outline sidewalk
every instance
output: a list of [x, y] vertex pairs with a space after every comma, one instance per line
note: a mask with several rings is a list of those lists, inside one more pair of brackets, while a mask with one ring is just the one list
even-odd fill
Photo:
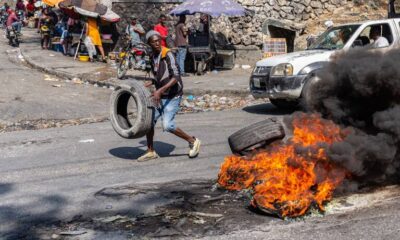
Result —
[[[99, 63], [81, 62], [70, 57], [63, 56], [62, 53], [51, 51], [41, 49], [39, 35], [35, 30], [23, 28], [23, 41], [20, 46], [21, 54], [29, 65], [36, 69], [59, 77], [68, 79], [79, 78], [80, 80], [101, 86], [115, 86], [124, 81], [116, 79], [116, 66], [111, 63], [107, 64]], [[248, 82], [252, 69], [247, 69], [237, 68], [232, 70], [211, 72], [201, 76], [192, 76], [183, 78], [185, 94], [201, 95], [203, 94], [240, 95], [244, 96], [249, 95]], [[146, 75], [142, 72], [136, 71], [129, 71], [126, 78], [134, 78], [141, 80]]]

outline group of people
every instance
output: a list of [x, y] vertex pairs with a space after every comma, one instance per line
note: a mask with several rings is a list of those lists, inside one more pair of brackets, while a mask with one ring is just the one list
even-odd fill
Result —
[[[154, 26], [153, 31], [157, 31], [160, 36], [161, 40], [161, 46], [166, 47], [172, 47], [176, 49], [176, 58], [179, 69], [182, 77], [190, 76], [185, 72], [185, 62], [187, 53], [188, 41], [189, 30], [186, 24], [186, 15], [179, 16], [179, 20], [177, 22], [174, 27], [175, 38], [173, 41], [169, 41], [170, 30], [166, 24], [167, 19], [166, 15], [159, 15], [158, 23]], [[134, 15], [130, 17], [130, 22], [126, 28], [125, 33], [130, 37], [132, 45], [134, 46], [142, 42], [142, 38], [146, 33], [142, 25], [138, 22], [138, 18]], [[206, 15], [202, 15], [200, 19], [200, 27], [199, 31], [204, 32], [208, 34], [208, 18]]]
[[[360, 36], [359, 39], [361, 42], [363, 47], [374, 48], [380, 48], [387, 47], [390, 45], [388, 40], [386, 37], [382, 36], [382, 26], [380, 25], [373, 25], [369, 30], [369, 36]], [[329, 41], [338, 46], [342, 46], [347, 43], [348, 39], [349, 40], [353, 33], [350, 28], [344, 28], [340, 29], [337, 34], [333, 31], [328, 34], [327, 37], [329, 37]], [[326, 29], [329, 30], [333, 28], [333, 22], [331, 21], [326, 21], [324, 25], [328, 28]]]

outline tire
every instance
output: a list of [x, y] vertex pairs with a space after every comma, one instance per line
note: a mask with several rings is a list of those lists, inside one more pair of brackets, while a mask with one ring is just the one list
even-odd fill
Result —
[[299, 101], [298, 100], [294, 100], [278, 99], [269, 99], [272, 104], [276, 107], [282, 109], [294, 109], [299, 105]]
[[246, 127], [232, 134], [228, 139], [229, 145], [233, 153], [236, 154], [244, 155], [255, 149], [262, 147], [276, 140], [285, 138], [285, 133], [282, 124], [275, 119], [266, 119], [268, 120], [261, 121]]
[[[154, 109], [150, 92], [140, 83], [133, 81], [129, 81], [117, 87], [113, 92], [110, 99], [110, 118], [113, 128], [117, 134], [124, 138], [130, 139], [143, 137], [152, 127], [152, 120]], [[137, 107], [136, 118], [133, 123], [129, 118], [128, 113], [128, 105], [131, 97], [132, 97]]]
[[317, 84], [320, 79], [320, 78], [314, 75], [307, 80], [302, 90], [301, 97], [301, 103], [302, 107], [305, 111], [309, 111], [311, 112], [315, 110], [316, 108], [316, 98], [315, 93]]
[[129, 59], [126, 54], [126, 56], [124, 56], [119, 65], [117, 71], [117, 77], [118, 79], [122, 79], [126, 74], [129, 68]]
[[206, 63], [203, 61], [202, 61], [198, 63], [197, 70], [197, 75], [203, 75], [204, 73]]

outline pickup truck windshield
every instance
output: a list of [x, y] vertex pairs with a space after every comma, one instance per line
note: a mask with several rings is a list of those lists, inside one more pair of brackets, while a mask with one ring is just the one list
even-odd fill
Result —
[[333, 50], [342, 49], [344, 46], [354, 33], [360, 26], [361, 25], [346, 25], [344, 26], [332, 27], [319, 36], [316, 40], [308, 49], [309, 50], [324, 49], [329, 50]]

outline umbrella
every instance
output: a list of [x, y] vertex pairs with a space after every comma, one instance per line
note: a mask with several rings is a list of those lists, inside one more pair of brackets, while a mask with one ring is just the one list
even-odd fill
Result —
[[59, 7], [64, 10], [65, 10], [67, 14], [72, 10], [74, 12], [84, 16], [96, 18], [99, 17], [106, 21], [112, 22], [116, 22], [120, 20], [120, 17], [114, 12], [110, 9], [105, 6], [105, 5], [97, 3], [95, 0], [64, 0], [59, 3]]
[[63, 0], [42, 0], [42, 4], [43, 3], [51, 7], [54, 7], [58, 5], [58, 3], [59, 3]]
[[43, 7], [44, 3], [41, 1], [36, 1], [34, 4], [34, 5], [36, 8]]
[[214, 17], [218, 17], [222, 15], [231, 16], [244, 16], [246, 13], [246, 9], [239, 4], [230, 0], [186, 0], [185, 2], [178, 6], [169, 13], [172, 15], [192, 15], [196, 13], [203, 13]]

